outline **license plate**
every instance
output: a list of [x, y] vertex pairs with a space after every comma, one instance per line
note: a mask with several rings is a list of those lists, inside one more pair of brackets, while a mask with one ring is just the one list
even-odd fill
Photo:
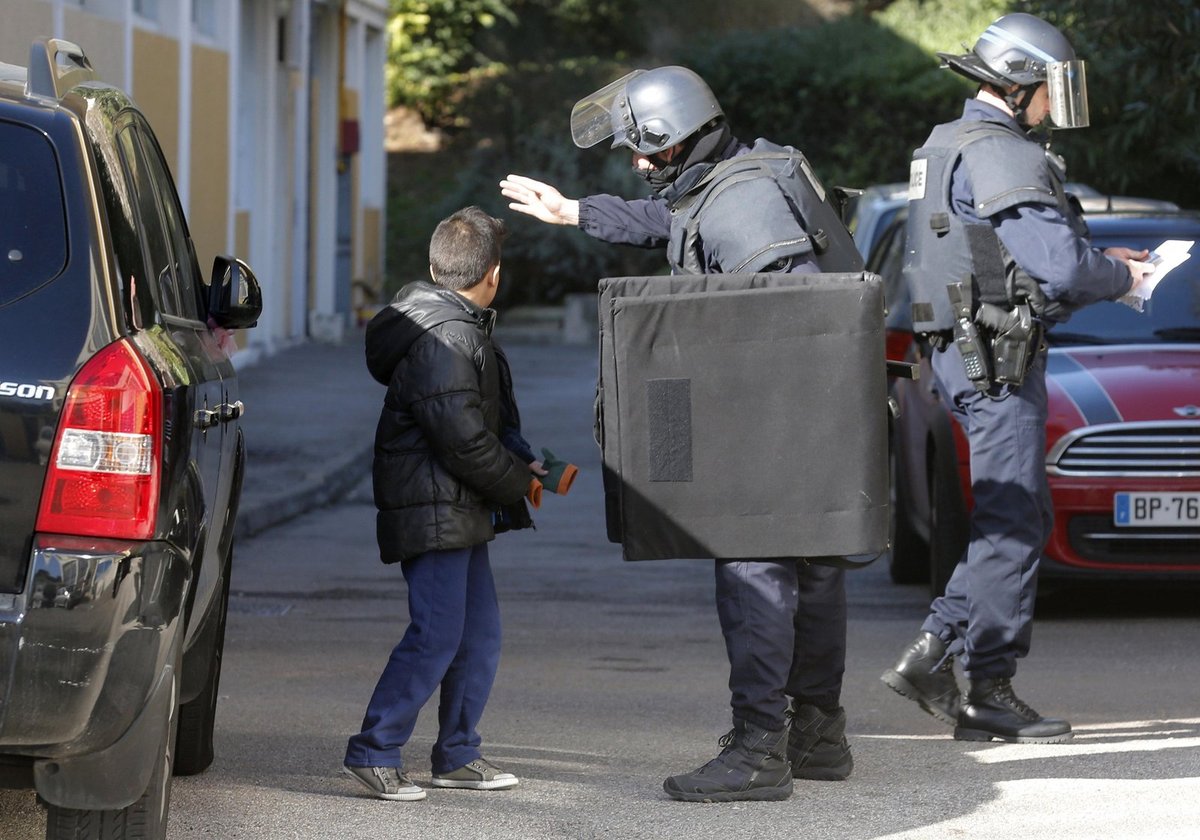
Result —
[[1200, 493], [1142, 492], [1119, 492], [1114, 495], [1114, 525], [1120, 527], [1152, 527], [1195, 526], [1200, 525]]

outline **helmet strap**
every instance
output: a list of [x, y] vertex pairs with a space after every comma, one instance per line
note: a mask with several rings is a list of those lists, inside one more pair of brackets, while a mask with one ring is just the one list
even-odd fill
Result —
[[1018, 123], [1028, 128], [1024, 118], [1026, 111], [1032, 102], [1037, 90], [1041, 83], [1023, 86], [1014, 91], [1004, 93], [1004, 100], [1012, 112]]

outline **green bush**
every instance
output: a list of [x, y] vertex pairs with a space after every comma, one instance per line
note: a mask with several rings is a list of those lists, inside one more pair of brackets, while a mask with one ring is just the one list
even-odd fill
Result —
[[997, 0], [919, 2], [903, 0], [876, 17], [853, 15], [816, 27], [755, 33], [737, 33], [709, 40], [689, 58], [691, 66], [709, 81], [736, 131], [744, 140], [759, 136], [798, 147], [809, 157], [821, 178], [828, 183], [862, 187], [873, 183], [906, 180], [912, 148], [921, 145], [933, 124], [956, 117], [973, 88], [966, 80], [940, 68], [932, 48], [957, 52], [957, 42], [970, 39], [995, 18]]
[[1187, 207], [1200, 208], [1200, 111], [1197, 92], [1200, 84], [1200, 6], [1193, 0], [1158, 0], [1134, 8], [1120, 0], [1040, 0], [1015, 4], [1018, 9], [1044, 16], [1067, 33], [1078, 55], [1087, 61], [1091, 125], [1087, 129], [1058, 132], [1054, 135], [1054, 147], [1067, 157], [1072, 178], [1085, 181], [1106, 192], [1169, 199]]
[[512, 12], [503, 0], [390, 0], [391, 17], [388, 25], [389, 55], [387, 78], [389, 101], [394, 105], [407, 105], [418, 111], [427, 123], [439, 125], [454, 123], [453, 99], [458, 91], [480, 75], [495, 69], [495, 62], [476, 50], [472, 43], [479, 31], [492, 26], [500, 19], [512, 19]]

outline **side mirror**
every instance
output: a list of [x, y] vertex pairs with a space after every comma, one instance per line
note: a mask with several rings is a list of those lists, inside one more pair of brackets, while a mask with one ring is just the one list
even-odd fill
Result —
[[243, 329], [255, 326], [262, 309], [261, 289], [252, 269], [242, 260], [228, 255], [219, 255], [214, 260], [209, 293], [208, 316], [214, 324], [226, 329]]

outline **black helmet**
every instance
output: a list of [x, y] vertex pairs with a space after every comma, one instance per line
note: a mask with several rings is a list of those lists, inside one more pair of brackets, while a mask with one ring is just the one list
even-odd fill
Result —
[[666, 66], [648, 70], [636, 70], [577, 102], [572, 111], [571, 120], [572, 137], [578, 147], [587, 148], [613, 136], [612, 149], [623, 145], [640, 154], [651, 155], [684, 141], [705, 125], [724, 114], [711, 90], [699, 75], [682, 66]]
[[1001, 17], [992, 23], [979, 38], [970, 52], [964, 55], [938, 54], [945, 66], [970, 79], [1004, 89], [1014, 85], [1029, 89], [1048, 81], [1051, 107], [1050, 121], [1055, 127], [1064, 128], [1087, 126], [1088, 120], [1084, 61], [1076, 58], [1075, 50], [1065, 36], [1054, 26], [1038, 17], [1023, 13], [1013, 13]]

